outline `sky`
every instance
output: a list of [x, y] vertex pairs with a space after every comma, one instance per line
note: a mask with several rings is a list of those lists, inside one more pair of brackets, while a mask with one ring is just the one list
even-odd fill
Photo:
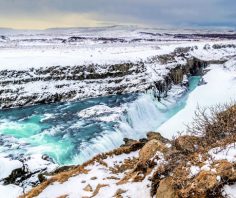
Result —
[[0, 27], [5, 27], [19, 29], [42, 29], [58, 27], [90, 27], [114, 25], [134, 25], [158, 27], [223, 27], [236, 28], [236, 0], [0, 0]]

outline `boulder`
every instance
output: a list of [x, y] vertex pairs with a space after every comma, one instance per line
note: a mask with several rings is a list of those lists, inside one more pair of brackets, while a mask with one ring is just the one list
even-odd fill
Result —
[[156, 193], [156, 198], [178, 198], [177, 194], [172, 186], [171, 180], [173, 179], [170, 177], [168, 177], [160, 181], [159, 186]]
[[205, 198], [209, 197], [208, 194], [213, 191], [217, 191], [218, 184], [217, 177], [215, 174], [210, 171], [201, 171], [188, 185], [187, 187], [181, 190], [180, 191], [181, 197], [188, 197], [201, 198]]
[[89, 192], [93, 192], [93, 190], [90, 184], [89, 184], [82, 190]]
[[158, 150], [159, 151], [164, 153], [167, 152], [168, 148], [160, 141], [155, 139], [151, 139], [153, 140], [148, 141], [139, 152], [139, 162], [143, 163], [144, 164], [153, 157], [154, 157]]
[[121, 145], [121, 147], [128, 146], [130, 146], [138, 142], [137, 140], [129, 139], [130, 138], [125, 138], [124, 139], [123, 138], [124, 144]]
[[177, 150], [179, 150], [183, 152], [190, 153], [196, 152], [198, 149], [201, 142], [201, 139], [200, 138], [195, 136], [191, 136], [185, 135], [186, 136], [182, 136], [178, 137], [175, 141], [174, 139], [174, 144]]
[[113, 196], [114, 197], [123, 197], [120, 195], [124, 193], [128, 191], [126, 190], [120, 189], [119, 188]]
[[148, 132], [147, 134], [147, 138], [149, 141], [155, 139], [160, 141], [164, 143], [170, 142], [169, 141], [169, 140], [165, 138], [158, 132]]
[[222, 160], [222, 161], [217, 162], [214, 166], [217, 172], [217, 175], [221, 176], [223, 178], [227, 178], [228, 180], [235, 181], [236, 179], [236, 164], [234, 163], [232, 163], [226, 160]]

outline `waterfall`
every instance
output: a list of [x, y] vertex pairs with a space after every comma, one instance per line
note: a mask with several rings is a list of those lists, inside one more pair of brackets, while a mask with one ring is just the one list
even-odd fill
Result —
[[[189, 91], [186, 92], [186, 87], [174, 85], [166, 98], [159, 101], [155, 96], [155, 92], [151, 91], [141, 94], [134, 94], [111, 96], [62, 104], [42, 105], [18, 109], [14, 109], [0, 112], [0, 120], [7, 120], [0, 124], [0, 142], [7, 138], [9, 141], [6, 145], [12, 144], [12, 149], [9, 154], [14, 153], [16, 157], [22, 154], [26, 155], [39, 154], [46, 154], [55, 160], [55, 162], [62, 165], [77, 164], [81, 164], [99, 153], [110, 151], [118, 147], [124, 143], [123, 138], [137, 139], [146, 138], [146, 133], [150, 131], [154, 131], [162, 124], [184, 107], [189, 92], [193, 90], [198, 84], [199, 78], [194, 78], [190, 80]], [[13, 149], [19, 145], [21, 145], [20, 149]], [[14, 137], [14, 143], [11, 138]], [[20, 144], [23, 140], [24, 144]]]
[[125, 111], [118, 121], [118, 123], [113, 131], [104, 131], [99, 137], [93, 138], [91, 142], [85, 142], [81, 145], [79, 154], [76, 155], [72, 163], [81, 163], [89, 159], [99, 153], [109, 151], [118, 147], [122, 144], [124, 138], [136, 139], [137, 140], [146, 137], [146, 133], [150, 131], [154, 131], [163, 123], [182, 109], [186, 105], [186, 101], [189, 93], [196, 88], [201, 77], [196, 76], [189, 79], [189, 88], [187, 92], [185, 88], [180, 86], [173, 86], [171, 92], [167, 97], [163, 99], [159, 102], [155, 97], [155, 93], [151, 91], [145, 94], [141, 94], [136, 100], [130, 103], [126, 104]]
[[99, 136], [94, 138], [89, 142], [83, 142], [80, 148], [80, 152], [74, 157], [73, 162], [75, 164], [84, 162], [99, 153], [109, 151], [118, 147], [123, 143], [124, 138], [136, 139], [145, 138], [147, 132], [155, 130], [159, 126], [168, 119], [167, 111], [175, 104], [176, 100], [164, 100], [162, 104], [155, 98], [153, 93], [148, 93], [146, 94], [142, 94], [133, 102], [129, 104], [126, 104], [126, 109], [125, 111], [118, 121], [113, 131], [105, 131]]

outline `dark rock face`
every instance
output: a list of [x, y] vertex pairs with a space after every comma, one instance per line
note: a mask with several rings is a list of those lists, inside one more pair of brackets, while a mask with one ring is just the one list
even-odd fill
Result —
[[231, 34], [217, 33], [205, 34], [201, 34], [197, 33], [199, 34], [176, 34], [175, 33], [174, 38], [185, 39], [225, 39], [232, 40], [236, 39], [236, 34]]

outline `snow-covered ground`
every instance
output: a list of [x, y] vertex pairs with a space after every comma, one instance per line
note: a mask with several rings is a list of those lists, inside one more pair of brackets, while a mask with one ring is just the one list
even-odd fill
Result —
[[[28, 31], [0, 30], [0, 36], [3, 35], [0, 41], [0, 70], [5, 69], [21, 70], [31, 68], [36, 68], [54, 66], [70, 66], [88, 64], [113, 64], [123, 62], [136, 62], [156, 55], [167, 54], [173, 51], [176, 47], [197, 46], [202, 47], [207, 43], [212, 44], [220, 43], [231, 44], [235, 44], [235, 40], [224, 39], [224, 34], [231, 35], [235, 32], [204, 30], [172, 30], [130, 27], [118, 27], [78, 29], [54, 29], [42, 31]], [[221, 50], [217, 50], [214, 52], [210, 52], [212, 57], [221, 56], [228, 53]], [[199, 56], [209, 57], [207, 50], [203, 54], [201, 49], [196, 52]], [[214, 36], [215, 34], [220, 36]]]
[[[118, 170], [120, 165], [124, 164], [129, 160], [133, 160], [138, 159], [138, 152], [136, 151], [128, 154], [123, 154], [116, 156], [115, 155], [111, 156], [106, 159], [101, 163], [96, 162], [93, 164], [86, 167], [86, 170], [89, 170], [89, 172], [84, 174], [78, 174], [77, 176], [71, 177], [67, 182], [61, 183], [56, 182], [44, 189], [37, 198], [45, 198], [58, 197], [62, 195], [66, 195], [71, 198], [82, 197], [97, 197], [95, 198], [111, 197], [121, 195], [124, 197], [150, 197], [150, 193], [151, 181], [147, 178], [154, 173], [155, 169], [142, 181], [133, 181], [132, 177], [129, 180], [119, 184], [117, 183], [126, 177], [125, 176], [131, 172], [134, 167], [129, 167], [124, 171], [121, 167], [121, 171], [113, 172], [113, 170]], [[157, 152], [156, 156], [160, 157], [158, 159], [156, 169], [159, 164], [163, 162], [163, 156], [161, 153]], [[102, 188], [98, 188], [99, 185]], [[96, 194], [96, 189], [98, 189]], [[120, 194], [117, 192], [121, 192]]]
[[208, 67], [209, 71], [202, 77], [206, 83], [198, 87], [192, 92], [190, 94], [187, 100], [185, 107], [161, 126], [157, 129], [164, 137], [171, 138], [177, 134], [177, 132], [186, 132], [186, 126], [192, 122], [193, 122], [194, 114], [198, 107], [202, 108], [207, 107], [213, 106], [219, 104], [230, 103], [236, 100], [236, 74], [235, 70], [236, 66], [235, 59], [233, 59], [223, 65], [212, 65]]

